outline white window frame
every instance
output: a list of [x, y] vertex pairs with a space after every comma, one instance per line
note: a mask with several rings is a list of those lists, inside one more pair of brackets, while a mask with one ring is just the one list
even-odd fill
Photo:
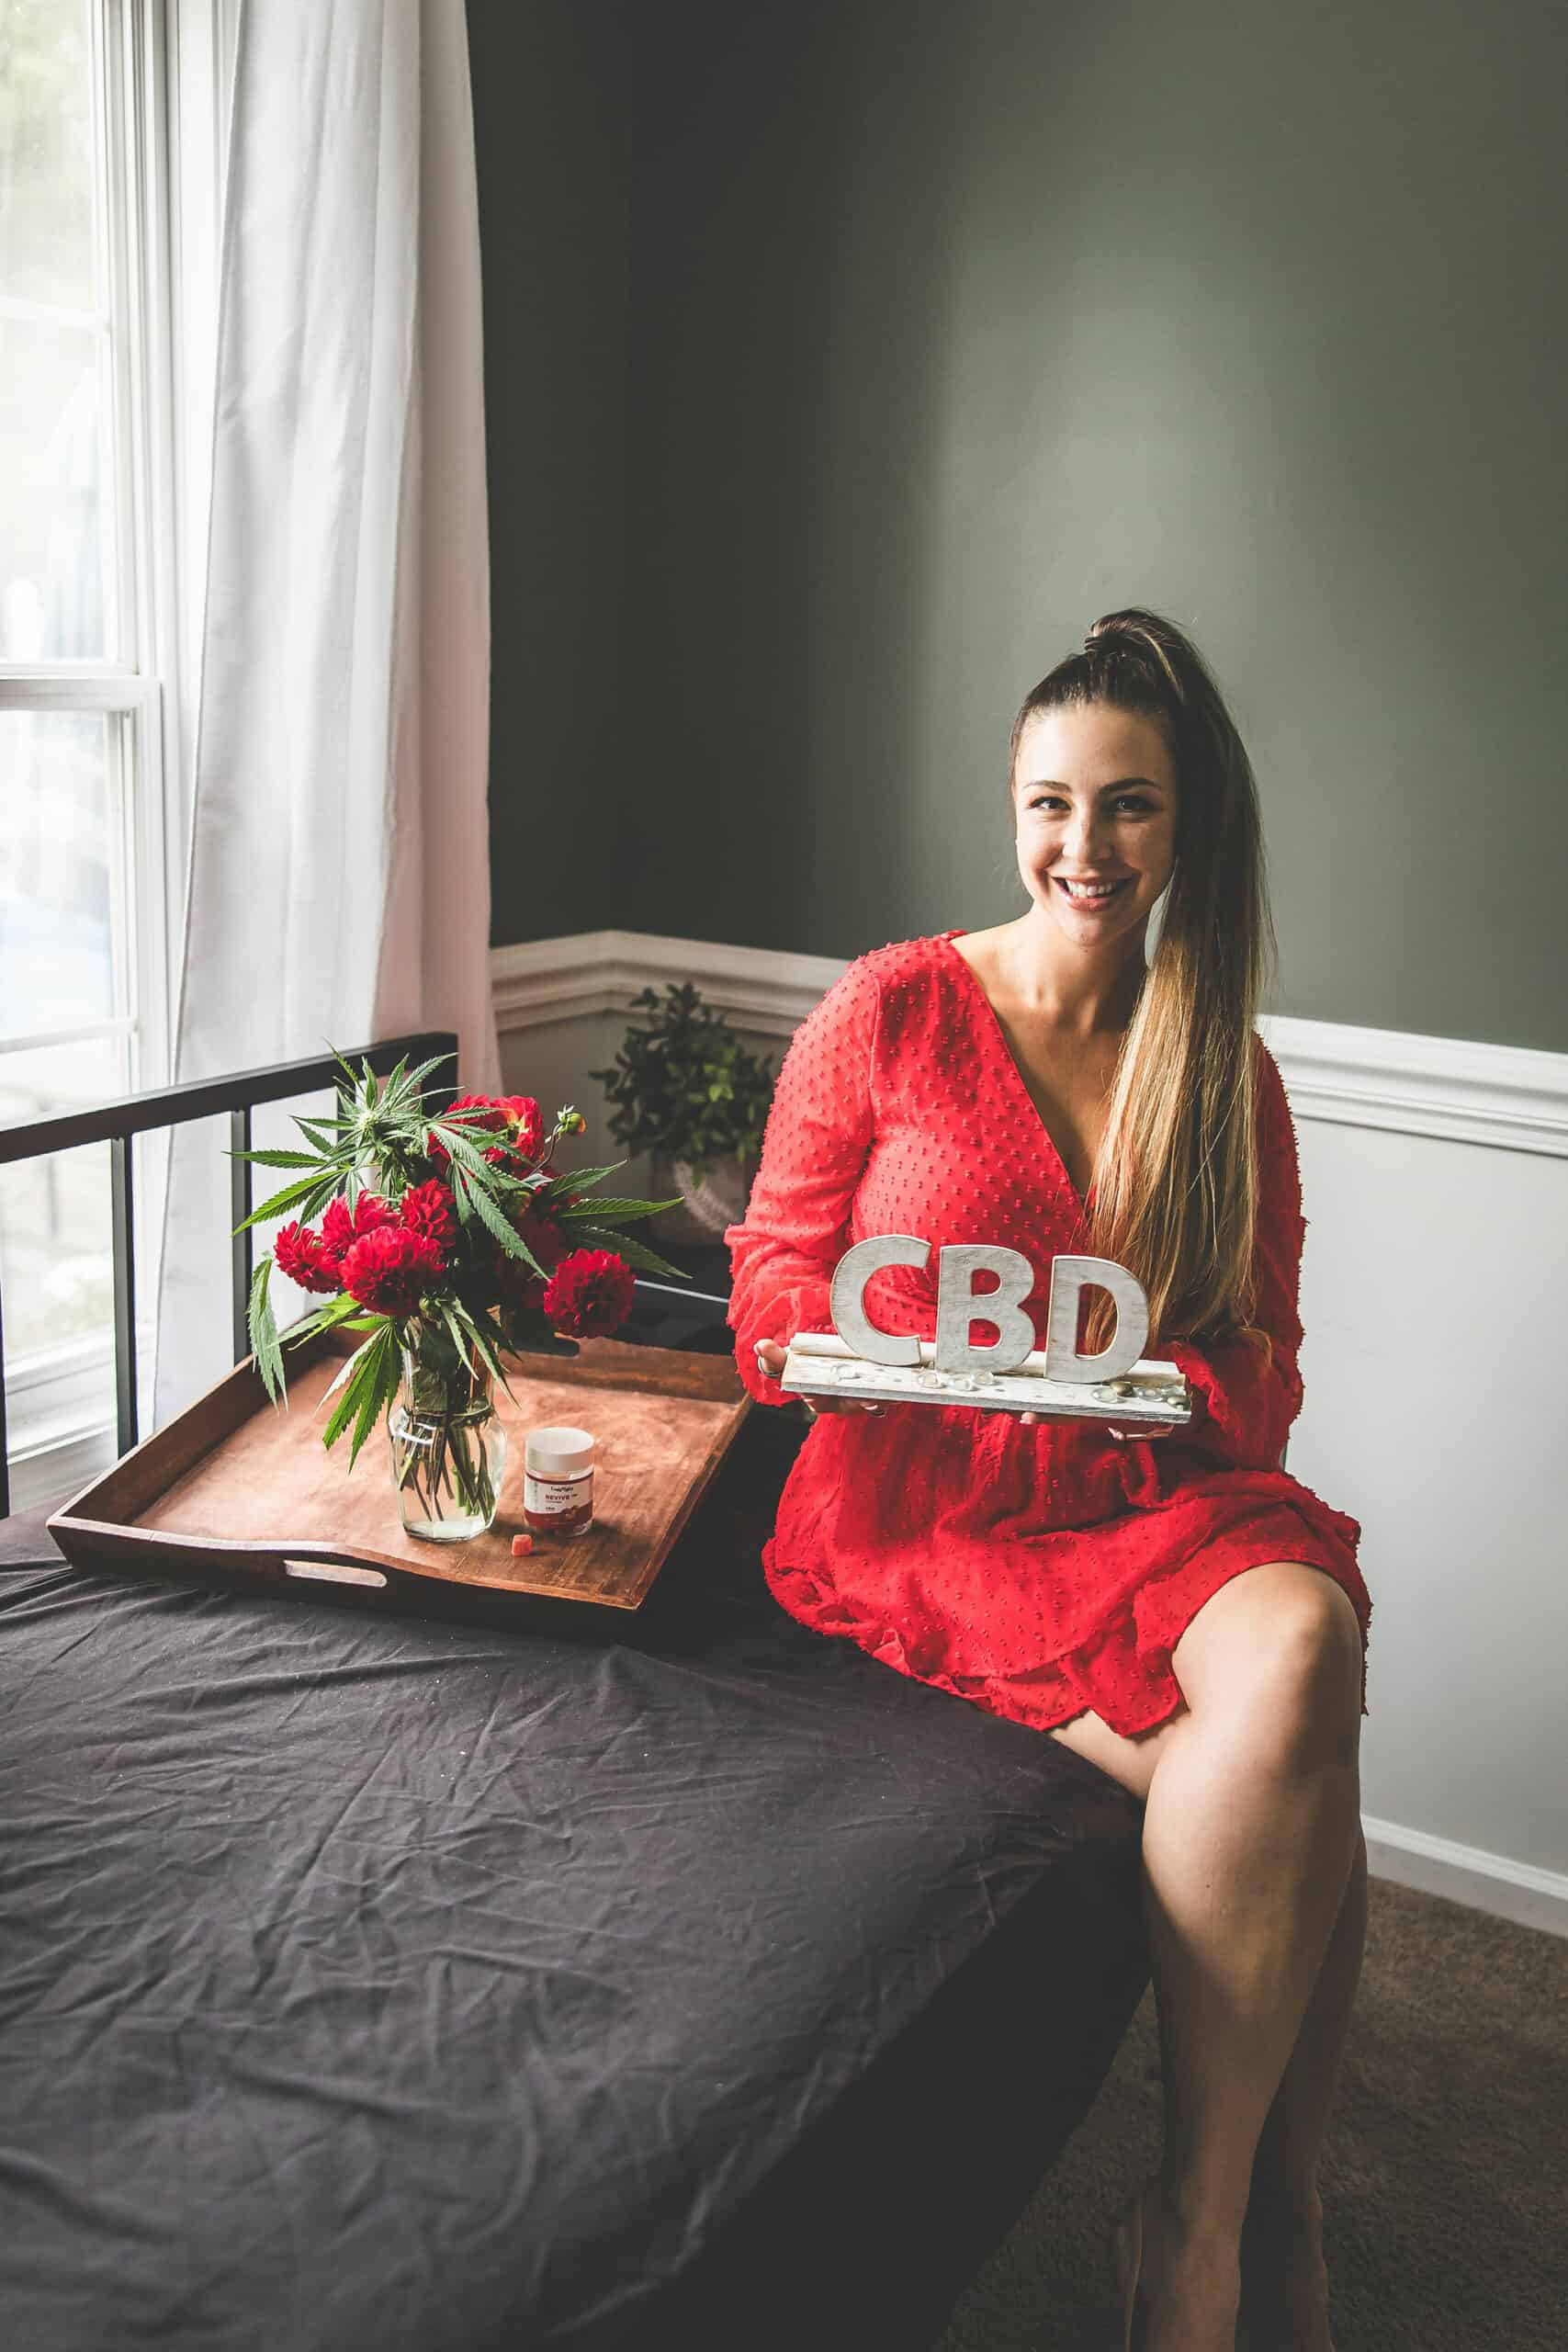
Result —
[[[120, 795], [123, 956], [111, 1020], [14, 1041], [31, 1049], [103, 1035], [125, 1037], [131, 1090], [169, 1082], [186, 890], [206, 548], [226, 117], [242, 0], [94, 0], [95, 53], [111, 312], [118, 648], [113, 659], [0, 665], [0, 711], [78, 711], [117, 718], [130, 759]], [[51, 1504], [115, 1457], [111, 1332], [79, 1336], [6, 1365], [13, 1510]], [[151, 1368], [154, 1301], [149, 1295], [162, 1205], [157, 1181], [137, 1187], [138, 1360]], [[157, 1180], [164, 1155], [147, 1153], [146, 1172]]]

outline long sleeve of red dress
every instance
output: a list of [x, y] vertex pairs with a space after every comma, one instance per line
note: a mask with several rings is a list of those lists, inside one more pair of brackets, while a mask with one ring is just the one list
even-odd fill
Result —
[[[1366, 1646], [1371, 1606], [1357, 1561], [1360, 1527], [1278, 1465], [1300, 1403], [1298, 1290], [1303, 1228], [1295, 1135], [1278, 1067], [1258, 1041], [1259, 1192], [1256, 1321], [1270, 1336], [1271, 1359], [1245, 1341], [1162, 1347], [1192, 1383], [1199, 1408], [1190, 1426], [1156, 1440], [1117, 1441], [1091, 1421], [1037, 1422], [964, 1406], [886, 1404], [879, 1415], [822, 1415], [810, 1425], [792, 1466], [762, 1562], [774, 1598], [808, 1626], [849, 1638], [895, 1668], [1013, 1719], [1047, 1728], [1090, 1707], [1126, 1736], [1164, 1720], [1183, 1703], [1169, 1653], [1198, 1608], [1229, 1576], [1269, 1560], [1304, 1561], [1340, 1581], [1355, 1605]], [[885, 1329], [933, 1338], [940, 1249], [962, 1241], [1000, 1242], [1030, 1259], [1038, 1278], [1025, 1305], [1044, 1344], [1054, 1256], [1081, 1248], [1087, 1214], [1023, 1081], [994, 1010], [951, 933], [886, 945], [853, 961], [795, 1031], [781, 1065], [746, 1215], [728, 1228], [737, 1371], [751, 1396], [774, 1405], [788, 1398], [755, 1364], [756, 1340], [831, 1329], [829, 1282], [845, 1249], [872, 1234], [908, 1232], [931, 1244], [927, 1266], [882, 1268], [865, 1285], [865, 1311]]]
[[852, 1201], [874, 1138], [871, 1062], [878, 1001], [874, 973], [858, 962], [851, 965], [796, 1028], [777, 1075], [761, 1150], [743, 1221], [725, 1233], [731, 1250], [731, 1296], [728, 1320], [736, 1332], [738, 1370], [753, 1397], [776, 1406], [793, 1399], [757, 1370], [754, 1349], [761, 1339], [787, 1342], [798, 1330], [830, 1330], [829, 1282], [835, 1265], [849, 1245]]
[[1299, 1317], [1299, 1286], [1304, 1232], [1296, 1139], [1285, 1090], [1271, 1053], [1257, 1039], [1259, 1191], [1254, 1266], [1257, 1298], [1255, 1320], [1272, 1343], [1268, 1359], [1255, 1343], [1228, 1340], [1192, 1345], [1175, 1342], [1161, 1345], [1161, 1357], [1176, 1363], [1203, 1401], [1186, 1441], [1191, 1448], [1218, 1462], [1266, 1467], [1279, 1463], [1303, 1396], [1297, 1360], [1303, 1335]]

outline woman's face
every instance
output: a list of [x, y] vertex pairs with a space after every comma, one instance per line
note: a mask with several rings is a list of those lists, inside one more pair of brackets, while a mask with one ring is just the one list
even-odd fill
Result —
[[[1179, 786], [1163, 729], [1155, 722], [1100, 702], [1036, 713], [1025, 723], [1013, 779], [1019, 872], [1032, 899], [1066, 940], [1085, 948], [1141, 933], [1174, 871]], [[1116, 884], [1108, 899], [1075, 897], [1064, 885], [1082, 879]]]

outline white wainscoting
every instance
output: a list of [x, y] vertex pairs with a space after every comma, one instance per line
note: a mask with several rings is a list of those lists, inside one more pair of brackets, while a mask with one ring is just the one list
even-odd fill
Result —
[[[1363, 1526], [1360, 1559], [1373, 1603], [1361, 1778], [1371, 1868], [1381, 1876], [1568, 1935], [1568, 1451], [1557, 1388], [1568, 1306], [1568, 1056], [1277, 1017], [1259, 1024], [1282, 1070], [1298, 1131], [1308, 1226], [1303, 1272], [1304, 1405], [1289, 1446], [1290, 1472]], [[612, 1063], [637, 989], [685, 978], [776, 1062], [793, 1029], [847, 960], [609, 930], [498, 948], [491, 961], [507, 1087], [584, 1111], [583, 1161], [615, 1159], [603, 1090], [585, 1072]], [[647, 1161], [635, 1158], [614, 1182], [630, 1191], [647, 1182]]]

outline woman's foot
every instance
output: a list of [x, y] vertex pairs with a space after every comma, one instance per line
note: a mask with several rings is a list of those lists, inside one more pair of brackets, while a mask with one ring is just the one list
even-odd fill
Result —
[[1334, 2352], [1329, 2322], [1327, 2277], [1323, 2250], [1321, 2199], [1314, 2193], [1303, 2200], [1292, 2200], [1282, 2206], [1250, 2205], [1240, 2245], [1241, 2292], [1236, 2352]]
[[1144, 2188], [1143, 2260], [1134, 2317], [1133, 2352], [1235, 2352], [1241, 2280], [1238, 2251], [1235, 2241], [1186, 2225], [1162, 2197], [1157, 2177]]

